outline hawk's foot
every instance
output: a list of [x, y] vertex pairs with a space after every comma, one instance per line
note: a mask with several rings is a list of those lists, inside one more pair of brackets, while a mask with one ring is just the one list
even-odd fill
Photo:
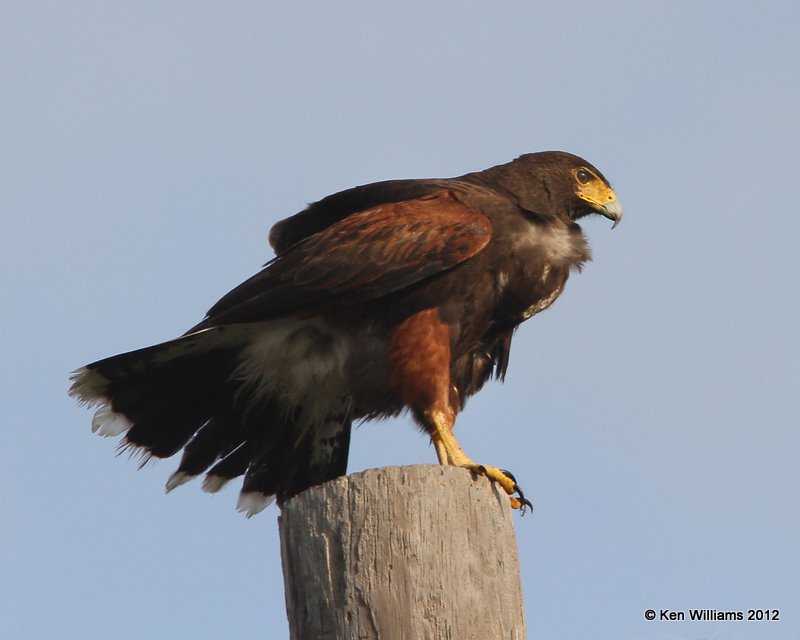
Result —
[[485, 476], [491, 480], [499, 484], [510, 497], [510, 504], [513, 509], [520, 509], [521, 516], [525, 514], [526, 509], [533, 509], [532, 503], [526, 499], [522, 490], [516, 482], [514, 475], [511, 472], [494, 467], [472, 463], [469, 468], [474, 472]]
[[509, 496], [512, 509], [520, 509], [523, 515], [526, 509], [533, 509], [530, 501], [526, 499], [513, 474], [508, 471], [495, 467], [479, 464], [471, 460], [461, 448], [451, 431], [451, 421], [444, 414], [437, 412], [431, 414], [433, 430], [431, 436], [440, 464], [451, 465], [467, 469], [479, 475], [483, 475], [500, 485]]

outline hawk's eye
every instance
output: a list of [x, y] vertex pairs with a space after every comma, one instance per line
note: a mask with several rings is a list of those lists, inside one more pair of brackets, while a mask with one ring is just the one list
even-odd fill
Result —
[[593, 177], [591, 173], [585, 169], [580, 169], [575, 174], [578, 181], [582, 184], [586, 184], [591, 181]]

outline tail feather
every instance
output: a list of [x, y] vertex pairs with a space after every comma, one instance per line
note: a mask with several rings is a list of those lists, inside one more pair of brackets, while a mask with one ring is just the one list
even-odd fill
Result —
[[[225, 406], [229, 392], [226, 388], [226, 382], [236, 365], [236, 350], [230, 349], [191, 355], [143, 374], [126, 378], [111, 387], [113, 410], [124, 415], [134, 424], [125, 437], [133, 445], [144, 447], [153, 455], [163, 458], [168, 457], [179, 451], [198, 430], [218, 411]], [[119, 392], [113, 387], [120, 387]]]
[[243, 436], [236, 427], [235, 417], [230, 411], [215, 415], [211, 418], [194, 434], [185, 447], [178, 471], [193, 477], [207, 470], [215, 461], [229, 453], [243, 442]]
[[[204, 472], [216, 462], [228, 456], [244, 443], [244, 436], [239, 428], [235, 415], [229, 411], [223, 411], [213, 416], [200, 427], [189, 440], [185, 446], [179, 467], [169, 478], [166, 485], [167, 492], [193, 479], [200, 474]], [[215, 482], [203, 483], [203, 489], [208, 492], [213, 493], [220, 490], [231, 477]]]
[[251, 517], [277, 498], [279, 504], [302, 490], [346, 473], [351, 425], [350, 415], [309, 416], [302, 407], [289, 405], [279, 389], [254, 388], [240, 373], [253, 327], [238, 332], [229, 326], [203, 330], [166, 343], [115, 356], [87, 365], [73, 374], [70, 394], [86, 405], [97, 407], [91, 428], [103, 436], [124, 435], [120, 447], [142, 457], [142, 465], [152, 456], [164, 459], [184, 449], [178, 469], [169, 477], [166, 486], [168, 492], [205, 472], [204, 491], [216, 492], [232, 479], [244, 475], [238, 508]]
[[93, 429], [103, 435], [125, 434], [124, 445], [128, 448], [140, 448], [144, 454], [162, 458], [171, 456], [182, 448], [192, 436], [221, 407], [227, 392], [227, 381], [236, 365], [237, 346], [220, 344], [219, 337], [208, 331], [98, 361], [74, 372], [70, 394], [89, 406], [99, 405], [93, 420]]
[[[325, 423], [310, 431], [299, 441], [282, 443], [282, 447], [267, 447], [248, 467], [242, 487], [242, 495], [251, 494], [260, 494], [264, 496], [276, 495], [279, 504], [307, 488], [346, 474], [352, 421], [347, 417], [331, 417]], [[250, 516], [262, 509], [254, 510], [247, 509], [247, 515]], [[291, 433], [290, 429], [284, 429], [284, 433]], [[292, 455], [285, 455], [288, 450]]]
[[248, 442], [243, 442], [235, 449], [223, 457], [208, 471], [207, 476], [209, 479], [216, 478], [216, 481], [209, 480], [208, 486], [221, 486], [230, 480], [243, 475], [246, 471], [251, 459], [252, 452]]
[[[205, 491], [216, 492], [230, 480], [245, 474], [252, 461], [263, 451], [277, 451], [285, 457], [287, 446], [291, 445], [293, 424], [289, 422], [278, 402], [272, 396], [259, 401], [247, 401], [240, 392], [233, 395], [239, 400], [234, 402], [231, 419], [227, 421], [227, 427], [213, 445], [216, 455], [212, 462], [217, 462], [208, 472], [203, 486]], [[209, 460], [212, 449], [207, 443], [201, 443], [199, 439], [210, 440], [216, 435], [211, 432], [206, 438], [201, 430], [197, 435], [197, 442], [193, 444], [191, 453], [187, 447], [187, 458], [182, 461], [179, 470], [185, 470], [190, 464], [195, 465]]]

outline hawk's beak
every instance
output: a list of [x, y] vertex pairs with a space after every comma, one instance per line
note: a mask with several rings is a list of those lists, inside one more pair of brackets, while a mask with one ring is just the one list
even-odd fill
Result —
[[613, 221], [612, 229], [615, 228], [622, 219], [623, 211], [622, 207], [618, 200], [614, 200], [606, 203], [598, 208], [598, 213]]
[[[616, 195], [609, 185], [603, 180], [595, 176], [595, 178], [585, 183], [581, 183], [579, 177], [576, 177], [577, 184], [576, 195], [590, 205], [591, 209], [614, 222], [612, 229], [617, 226], [622, 217], [622, 206], [620, 205]], [[588, 170], [583, 170], [588, 173]]]

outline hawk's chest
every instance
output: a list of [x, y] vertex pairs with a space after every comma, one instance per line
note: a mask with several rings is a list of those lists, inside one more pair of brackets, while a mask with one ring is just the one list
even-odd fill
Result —
[[521, 322], [549, 307], [557, 298], [563, 290], [571, 270], [582, 266], [584, 262], [591, 259], [587, 244], [579, 228], [564, 225], [554, 226], [531, 225], [519, 229], [510, 245], [510, 250], [497, 273], [498, 302], [503, 313], [517, 317]]

